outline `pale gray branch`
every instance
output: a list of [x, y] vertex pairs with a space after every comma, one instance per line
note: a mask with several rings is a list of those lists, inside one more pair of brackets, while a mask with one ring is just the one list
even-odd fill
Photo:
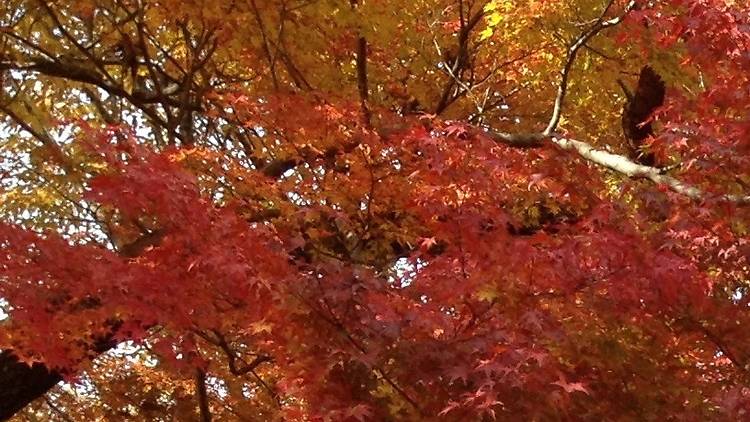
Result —
[[[578, 52], [591, 38], [603, 30], [619, 24], [624, 18], [635, 6], [635, 0], [629, 1], [622, 14], [614, 18], [606, 19], [606, 15], [613, 4], [615, 0], [610, 0], [605, 6], [600, 15], [589, 29], [585, 31], [569, 46], [564, 66], [561, 72], [561, 78], [551, 117], [545, 129], [538, 133], [508, 133], [491, 130], [486, 133], [493, 141], [517, 148], [535, 148], [543, 146], [547, 139], [562, 149], [575, 152], [581, 157], [590, 162], [606, 168], [631, 178], [643, 178], [667, 187], [675, 192], [695, 200], [709, 199], [710, 195], [698, 188], [685, 183], [672, 176], [665, 174], [665, 170], [657, 167], [646, 166], [633, 161], [625, 156], [598, 149], [585, 142], [568, 138], [555, 133], [561, 117], [564, 100], [567, 92], [569, 76]], [[725, 194], [717, 198], [740, 204], [750, 204], [750, 196]]]
[[[547, 139], [554, 144], [565, 150], [574, 152], [584, 159], [592, 163], [609, 169], [630, 178], [642, 178], [667, 187], [674, 192], [695, 200], [711, 199], [711, 195], [696, 187], [685, 183], [674, 177], [663, 173], [664, 169], [640, 164], [623, 155], [613, 153], [596, 148], [588, 143], [558, 135], [547, 135], [543, 133], [528, 133], [514, 134], [493, 131], [486, 134], [496, 142], [517, 148], [533, 148], [542, 147]], [[743, 195], [723, 194], [715, 198], [722, 200], [744, 205], [750, 205], [750, 195]]]

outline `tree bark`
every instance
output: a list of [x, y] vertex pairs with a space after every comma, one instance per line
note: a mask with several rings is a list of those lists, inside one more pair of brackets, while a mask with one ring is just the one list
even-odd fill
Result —
[[50, 370], [40, 363], [36, 363], [31, 366], [19, 361], [15, 355], [9, 350], [3, 350], [0, 354], [0, 420], [7, 420], [34, 400], [42, 396], [62, 379], [61, 374]]
[[[0, 355], [0, 421], [8, 420], [16, 413], [36, 399], [43, 396], [63, 378], [61, 373], [50, 369], [41, 363], [36, 363], [30, 366], [20, 360], [14, 355], [12, 350], [1, 350]], [[165, 234], [161, 229], [150, 233], [146, 233], [132, 243], [122, 246], [118, 252], [125, 257], [136, 257], [149, 247], [158, 245], [161, 241]], [[123, 321], [113, 320], [105, 323], [109, 330], [107, 334], [94, 339], [91, 350], [90, 356], [97, 356], [108, 351], [117, 345], [113, 336]]]
[[200, 413], [200, 418], [201, 422], [211, 422], [212, 418], [210, 410], [208, 397], [206, 385], [206, 372], [202, 369], [197, 369], [196, 376], [196, 395], [197, 395]]

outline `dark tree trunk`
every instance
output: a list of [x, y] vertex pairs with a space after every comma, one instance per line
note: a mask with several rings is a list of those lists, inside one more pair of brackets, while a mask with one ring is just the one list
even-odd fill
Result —
[[[45, 365], [38, 363], [31, 366], [19, 361], [11, 350], [1, 350], [0, 355], [0, 421], [7, 420], [34, 400], [41, 397], [61, 380], [62, 376], [59, 372], [49, 370]], [[122, 320], [110, 320], [103, 323], [108, 328], [105, 335], [95, 336], [89, 356], [94, 357], [106, 352], [117, 345], [114, 335], [121, 326]], [[126, 257], [135, 257], [141, 254], [148, 247], [158, 245], [165, 234], [163, 230], [156, 230], [144, 235], [132, 243], [123, 246], [119, 252]], [[94, 299], [86, 304], [85, 309], [100, 306], [100, 302]]]
[[[49, 370], [43, 363], [36, 363], [31, 366], [19, 361], [11, 350], [2, 350], [0, 354], [0, 421], [7, 420], [34, 400], [42, 396], [64, 378], [60, 372]], [[108, 330], [107, 334], [95, 337], [89, 355], [93, 358], [102, 354], [113, 348], [117, 345], [114, 335], [122, 324], [119, 320], [105, 322]]]
[[48, 370], [43, 364], [37, 363], [31, 366], [19, 361], [10, 351], [5, 350], [0, 353], [0, 420], [7, 420], [34, 400], [42, 396], [62, 379], [59, 373]]

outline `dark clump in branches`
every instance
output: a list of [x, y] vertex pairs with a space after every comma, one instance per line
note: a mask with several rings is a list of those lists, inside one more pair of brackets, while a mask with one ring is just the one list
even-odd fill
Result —
[[641, 71], [635, 92], [631, 93], [623, 82], [619, 81], [627, 97], [627, 101], [624, 107], [622, 117], [622, 124], [623, 132], [631, 149], [630, 153], [632, 158], [642, 164], [652, 166], [656, 164], [653, 154], [645, 150], [644, 141], [653, 134], [652, 123], [649, 119], [653, 112], [664, 103], [665, 95], [665, 84], [661, 77], [649, 66], [644, 66]]

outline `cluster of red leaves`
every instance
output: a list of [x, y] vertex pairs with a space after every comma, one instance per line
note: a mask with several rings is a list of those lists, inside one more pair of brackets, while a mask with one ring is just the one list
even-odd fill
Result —
[[694, 79], [699, 81], [700, 91], [686, 91], [677, 85], [668, 94], [669, 103], [660, 113], [665, 129], [656, 141], [659, 151], [665, 158], [671, 155], [679, 157], [684, 173], [683, 179], [697, 185], [702, 185], [710, 192], [726, 192], [728, 186], [734, 192], [746, 187], [750, 130], [750, 78], [750, 18], [746, 9], [724, 0], [674, 0], [630, 14], [628, 25], [622, 28], [621, 35], [628, 37], [628, 42], [640, 42], [645, 51], [653, 49], [654, 40], [661, 46], [679, 46], [682, 51], [682, 64], [694, 69]]
[[[350, 170], [296, 189], [312, 197], [327, 189], [341, 205], [347, 197], [359, 204], [369, 193], [374, 214], [395, 205], [422, 246], [398, 264], [404, 274], [397, 278], [360, 261], [322, 256], [310, 261], [295, 256], [301, 245], [299, 220], [327, 210], [339, 227], [355, 227], [360, 214], [337, 211], [334, 203], [313, 202], [272, 223], [249, 223], [237, 205], [227, 200], [221, 207], [203, 195], [198, 178], [186, 167], [185, 151], [153, 152], [129, 142], [99, 142], [96, 150], [107, 165], [106, 173], [91, 180], [88, 199], [116, 212], [120, 222], [134, 222], [162, 237], [133, 260], [95, 247], [72, 247], [53, 233], [37, 236], [14, 226], [2, 225], [2, 266], [5, 279], [0, 294], [11, 299], [15, 327], [2, 342], [54, 367], [75, 369], [96, 337], [105, 334], [107, 320], [119, 319], [118, 339], [143, 339], [150, 327], [160, 327], [159, 352], [173, 358], [195, 355], [196, 332], [230, 332], [236, 340], [274, 358], [280, 394], [295, 399], [285, 409], [289, 416], [303, 414], [333, 418], [384, 418], [390, 414], [462, 418], [506, 412], [543, 417], [559, 411], [598, 415], [631, 406], [615, 393], [622, 390], [607, 373], [629, 379], [629, 389], [646, 388], [644, 374], [659, 376], [666, 390], [633, 395], [633, 399], [650, 405], [665, 400], [679, 406], [694, 396], [738, 401], [737, 391], [723, 396], [703, 365], [717, 365], [716, 350], [727, 345], [695, 346], [684, 339], [705, 341], [705, 330], [719, 330], [723, 340], [731, 334], [724, 327], [739, 317], [734, 307], [718, 308], [711, 296], [713, 283], [682, 241], [701, 242], [695, 232], [674, 234], [671, 248], [644, 236], [627, 218], [629, 209], [600, 196], [601, 186], [581, 186], [580, 179], [597, 180], [593, 169], [557, 150], [541, 150], [531, 154], [500, 146], [454, 125], [426, 127], [418, 123], [388, 137], [362, 133], [357, 147], [346, 154]], [[565, 219], [542, 223], [528, 233], [519, 229], [524, 219], [512, 209], [540, 203], [553, 197]], [[332, 108], [315, 112], [340, 127], [349, 118], [345, 108]], [[730, 376], [717, 368], [716, 378]]]
[[[1, 295], [11, 302], [13, 328], [2, 333], [0, 344], [54, 367], [72, 371], [89, 356], [91, 344], [114, 329], [116, 338], [144, 340], [150, 331], [163, 358], [195, 365], [220, 364], [185, 358], [199, 355], [200, 333], [224, 333], [254, 353], [271, 357], [284, 412], [289, 418], [370, 419], [447, 417], [458, 421], [504, 413], [542, 420], [562, 413], [584, 418], [672, 416], [695, 420], [719, 410], [736, 417], [750, 405], [746, 384], [750, 344], [743, 332], [750, 296], [742, 290], [748, 254], [744, 211], [708, 200], [698, 206], [677, 195], [654, 189], [638, 193], [639, 201], [614, 200], [599, 171], [567, 153], [550, 148], [528, 151], [501, 146], [462, 124], [382, 115], [398, 123], [380, 133], [362, 126], [357, 106], [285, 94], [257, 100], [227, 92], [222, 98], [252, 127], [271, 132], [291, 172], [303, 176], [268, 178], [268, 163], [255, 163], [257, 171], [222, 157], [209, 150], [153, 150], [105, 133], [94, 145], [107, 170], [90, 181], [87, 199], [115, 217], [120, 233], [145, 232], [158, 239], [132, 259], [94, 246], [72, 246], [55, 233], [34, 234], [7, 224], [0, 225]], [[664, 43], [685, 42], [685, 60], [710, 71], [712, 89], [692, 97], [672, 95], [672, 106], [664, 111], [665, 140], [686, 165], [681, 178], [704, 187], [741, 185], [749, 167], [747, 157], [750, 51], [747, 16], [717, 0], [678, 0], [634, 14], [634, 24], [655, 27]], [[206, 170], [253, 193], [218, 199], [203, 188]], [[248, 219], [248, 207], [257, 212], [270, 204], [280, 209], [274, 218]]]

